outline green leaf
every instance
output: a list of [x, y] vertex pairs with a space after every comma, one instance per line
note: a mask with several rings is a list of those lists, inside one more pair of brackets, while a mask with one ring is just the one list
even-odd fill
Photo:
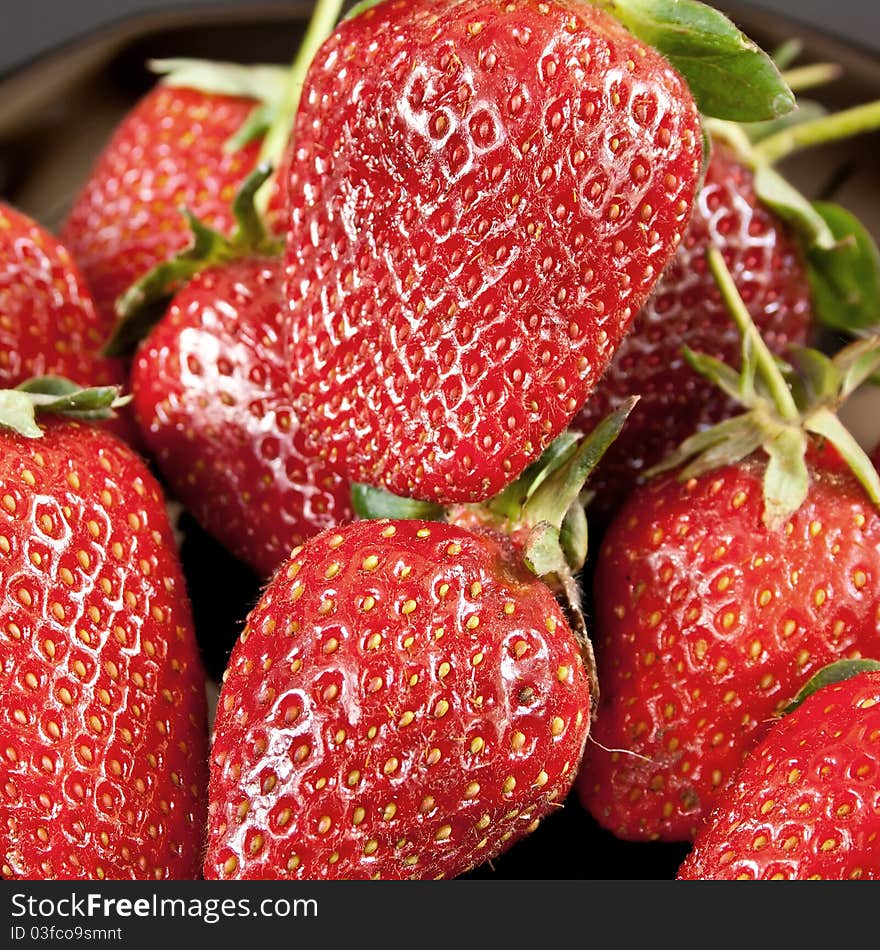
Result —
[[529, 536], [523, 550], [523, 559], [529, 569], [539, 577], [562, 574], [568, 571], [569, 566], [563, 553], [560, 541], [560, 529], [546, 522], [541, 522], [534, 529]]
[[764, 513], [763, 521], [770, 530], [779, 530], [798, 509], [807, 497], [809, 482], [809, 476], [805, 460], [806, 448], [806, 437], [802, 429], [791, 427], [781, 428], [777, 436], [762, 445], [769, 456], [763, 480]]
[[760, 121], [780, 117], [795, 108], [794, 96], [771, 58], [746, 36], [722, 13], [696, 0], [594, 0], [594, 4], [607, 10], [636, 36], [661, 52], [686, 79], [702, 114], [740, 122]]
[[247, 176], [233, 199], [232, 210], [237, 227], [230, 238], [207, 226], [187, 209], [182, 211], [188, 222], [192, 237], [190, 245], [175, 256], [159, 263], [136, 281], [117, 299], [115, 307], [119, 320], [103, 350], [104, 355], [110, 357], [128, 357], [164, 315], [172, 298], [193, 277], [210, 267], [251, 255], [275, 256], [281, 249], [281, 243], [268, 234], [262, 219], [255, 206], [256, 195], [271, 175], [272, 167], [262, 162]]
[[827, 251], [837, 247], [837, 239], [825, 219], [813, 205], [769, 164], [759, 163], [755, 169], [754, 185], [758, 198], [792, 226], [801, 239], [806, 248], [819, 248]]
[[780, 70], [784, 70], [788, 68], [799, 58], [803, 51], [803, 41], [797, 38], [790, 38], [783, 42], [772, 51], [771, 56], [772, 60]]
[[444, 512], [442, 506], [429, 502], [410, 499], [395, 495], [383, 489], [376, 488], [362, 483], [353, 483], [350, 488], [353, 509], [360, 519], [377, 519], [390, 518], [396, 520], [441, 520]]
[[583, 499], [579, 496], [571, 506], [565, 516], [559, 536], [559, 542], [569, 568], [575, 572], [580, 570], [587, 559], [589, 535], [588, 524]]
[[55, 376], [33, 377], [19, 386], [16, 391], [26, 394], [37, 412], [42, 413], [61, 414], [68, 417], [91, 421], [111, 418], [115, 415], [112, 410], [125, 405], [131, 401], [131, 395], [120, 396], [119, 386], [90, 387], [84, 388], [65, 377]]
[[804, 420], [804, 428], [808, 431], [827, 439], [833, 445], [862, 486], [875, 506], [880, 507], [880, 476], [868, 456], [851, 433], [846, 428], [833, 411], [826, 407], [820, 407], [810, 414]]
[[551, 476], [545, 479], [524, 505], [521, 519], [530, 524], [548, 523], [556, 529], [557, 537], [569, 508], [578, 499], [588, 478], [607, 450], [620, 433], [639, 397], [630, 396], [618, 408], [610, 413], [586, 436], [582, 439], [566, 462], [555, 470]]
[[682, 351], [684, 359], [693, 370], [718, 387], [734, 400], [739, 402], [746, 406], [750, 406], [752, 394], [745, 391], [743, 384], [743, 376], [724, 362], [714, 357], [694, 351], [688, 346], [684, 344]]
[[21, 435], [30, 438], [41, 438], [44, 434], [35, 421], [35, 406], [33, 400], [25, 393], [15, 390], [1, 390], [0, 395], [0, 426], [11, 429]]
[[831, 248], [813, 247], [808, 249], [806, 255], [814, 309], [820, 321], [825, 325], [834, 329], [847, 331], [864, 330], [880, 325], [880, 251], [871, 235], [854, 215], [839, 205], [823, 202], [815, 202], [812, 207], [824, 222], [836, 242]]
[[288, 71], [286, 66], [265, 64], [254, 65], [185, 58], [152, 59], [146, 64], [152, 72], [163, 77], [161, 82], [167, 86], [190, 88], [213, 94], [249, 98], [265, 103], [279, 103], [285, 94]]
[[857, 675], [867, 672], [875, 672], [880, 671], [880, 662], [875, 660], [858, 658], [859, 659], [847, 659], [836, 661], [822, 668], [805, 684], [790, 703], [781, 711], [780, 716], [788, 715], [800, 706], [808, 697], [824, 687], [845, 681]]
[[880, 367], [880, 337], [872, 336], [866, 339], [858, 340], [849, 344], [835, 354], [833, 358], [834, 365], [841, 377], [841, 381], [836, 401], [839, 403], [843, 401], [864, 383], [871, 379]]
[[841, 373], [833, 360], [823, 353], [811, 348], [794, 346], [789, 349], [791, 357], [799, 373], [803, 392], [799, 408], [805, 408], [818, 402], [824, 402], [836, 399], [842, 382]]

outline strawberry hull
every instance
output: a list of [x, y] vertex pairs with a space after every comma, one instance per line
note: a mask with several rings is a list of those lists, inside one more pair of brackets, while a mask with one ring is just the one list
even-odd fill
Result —
[[298, 119], [289, 189], [287, 276], [291, 372], [301, 391], [299, 410], [311, 437], [346, 476], [402, 494], [446, 503], [481, 500], [503, 489], [564, 428], [585, 401], [679, 241], [691, 210], [701, 153], [697, 111], [685, 83], [660, 56], [595, 8], [569, 1], [493, 3], [462, 0], [437, 4], [384, 3], [341, 25], [320, 51], [309, 73]]

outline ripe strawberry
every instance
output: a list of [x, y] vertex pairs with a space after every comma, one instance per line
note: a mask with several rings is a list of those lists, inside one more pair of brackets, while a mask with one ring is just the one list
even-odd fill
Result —
[[220, 696], [211, 759], [209, 842], [204, 874], [209, 878], [431, 878], [456, 875], [496, 854], [528, 832], [568, 792], [589, 728], [589, 688], [577, 644], [554, 596], [500, 540], [442, 524], [419, 521], [364, 520], [313, 537], [272, 580], [233, 651]]
[[60, 233], [87, 277], [100, 311], [112, 327], [115, 301], [132, 283], [163, 260], [186, 248], [192, 233], [180, 209], [184, 207], [216, 229], [227, 232], [233, 225], [231, 205], [235, 192], [258, 162], [259, 141], [255, 140], [232, 152], [223, 146], [239, 130], [258, 103], [253, 98], [221, 95], [160, 83], [128, 113], [97, 160]]
[[[141, 460], [115, 437], [95, 427], [54, 419], [35, 430], [32, 421], [20, 427], [33, 438], [5, 429], [0, 434], [0, 605], [0, 748], [4, 749], [0, 774], [4, 818], [0, 840], [0, 871], [5, 878], [152, 879], [195, 878], [198, 874], [204, 832], [207, 743], [204, 675], [196, 647], [185, 589], [160, 489]], [[12, 409], [29, 399], [21, 390], [4, 393], [4, 425], [13, 424]]]
[[611, 523], [598, 556], [594, 585], [596, 648], [601, 693], [600, 706], [577, 787], [582, 802], [601, 824], [623, 839], [689, 840], [773, 714], [818, 669], [837, 658], [878, 655], [877, 617], [880, 612], [880, 483], [875, 469], [829, 409], [878, 366], [878, 342], [855, 344], [831, 360], [810, 350], [799, 354], [807, 378], [793, 387], [797, 403], [750, 320], [716, 251], [710, 263], [745, 335], [750, 359], [741, 377], [705, 358], [691, 357], [693, 363], [712, 373], [730, 395], [739, 389], [750, 412], [690, 439], [668, 463], [676, 466], [696, 456], [687, 466], [656, 476], [634, 492]]
[[683, 240], [671, 262], [573, 425], [588, 430], [632, 392], [642, 396], [617, 444], [609, 452], [591, 480], [594, 509], [607, 516], [626, 498], [645, 471], [662, 461], [688, 436], [735, 413], [735, 403], [690, 367], [682, 354], [683, 344], [736, 366], [741, 342], [705, 262], [706, 251], [713, 243], [720, 248], [756, 326], [773, 352], [784, 357], [790, 346], [806, 343], [813, 319], [806, 263], [790, 226], [756, 197], [753, 172], [727, 143], [714, 141], [706, 174]]
[[819, 686], [777, 724], [747, 758], [736, 777], [697, 836], [694, 847], [679, 870], [679, 879], [829, 879], [833, 880], [880, 879], [880, 810], [878, 806], [877, 776], [880, 771], [880, 665], [864, 661], [855, 669], [866, 669], [832, 685]]
[[697, 110], [688, 87], [666, 60], [602, 11], [574, 0], [424, 0], [414, 3], [384, 2], [341, 24], [310, 67], [298, 117], [290, 173], [287, 269], [292, 373], [304, 392], [297, 405], [310, 439], [350, 477], [404, 495], [445, 503], [480, 501], [497, 493], [537, 457], [582, 405], [678, 243], [692, 206], [701, 155]]
[[[565, 436], [500, 497], [476, 532], [418, 518], [431, 507], [359, 485], [353, 495], [364, 519], [312, 537], [272, 579], [232, 653], [220, 697], [212, 750], [206, 876], [256, 878], [453, 877], [501, 852], [531, 830], [569, 790], [590, 725], [593, 670], [582, 660], [583, 638], [576, 636], [543, 576], [568, 591], [586, 552], [573, 543], [567, 512], [584, 516], [579, 491], [593, 464], [621, 428], [629, 406], [577, 445]], [[417, 520], [373, 519], [370, 514], [381, 509], [404, 512]], [[568, 615], [580, 625], [578, 606], [570, 601]]]
[[0, 202], [0, 388], [13, 387], [32, 377], [48, 375], [64, 376], [84, 386], [120, 385], [125, 377], [122, 362], [102, 358], [100, 350], [112, 326], [96, 309], [85, 282], [67, 249], [37, 223], [12, 207]]
[[208, 531], [263, 576], [268, 576], [305, 538], [351, 516], [348, 484], [328, 469], [326, 464], [305, 448], [288, 391], [289, 382], [280, 344], [282, 308], [281, 269], [275, 260], [252, 257], [210, 268], [195, 277], [175, 297], [168, 311], [137, 352], [131, 382], [135, 411], [145, 441], [173, 494]]

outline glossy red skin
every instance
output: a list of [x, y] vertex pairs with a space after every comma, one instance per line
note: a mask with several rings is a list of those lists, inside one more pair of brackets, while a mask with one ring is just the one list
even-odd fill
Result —
[[291, 164], [287, 268], [292, 374], [305, 391], [300, 403], [305, 426], [350, 477], [404, 495], [446, 503], [485, 500], [514, 479], [569, 422], [588, 395], [680, 239], [693, 201], [701, 150], [696, 109], [685, 83], [656, 52], [644, 46], [608, 15], [576, 0], [421, 0], [417, 2], [385, 2], [340, 25], [318, 54], [307, 77]]
[[114, 304], [121, 293], [158, 263], [174, 255], [192, 243], [191, 229], [181, 211], [184, 207], [209, 226], [229, 235], [235, 226], [231, 205], [239, 186], [256, 166], [260, 145], [259, 139], [236, 151], [227, 152], [223, 146], [239, 129], [257, 103], [249, 98], [218, 95], [158, 84], [126, 115], [99, 156], [60, 233], [84, 272], [103, 317], [115, 324]]
[[203, 527], [261, 575], [268, 577], [294, 547], [313, 534], [351, 516], [349, 485], [306, 448], [287, 394], [289, 383], [281, 347], [282, 319], [281, 268], [276, 261], [255, 258], [237, 261], [199, 274], [175, 297], [167, 313], [140, 347], [132, 372], [133, 403], [143, 437], [172, 491]]
[[[636, 490], [612, 521], [598, 554], [594, 587], [594, 626], [601, 701], [577, 788], [580, 799], [600, 823], [621, 838], [636, 840], [690, 840], [775, 712], [785, 705], [814, 673], [833, 660], [854, 656], [880, 657], [880, 517], [851, 473], [810, 463], [811, 483], [807, 499], [791, 520], [792, 531], [771, 532], [761, 523], [763, 461], [754, 457], [738, 466], [719, 469], [684, 485], [674, 473], [660, 476]], [[605, 750], [628, 750], [649, 760]]]
[[52, 421], [39, 441], [4, 432], [0, 457], [0, 741], [0, 872], [4, 878], [55, 879], [193, 879], [199, 876], [206, 808], [207, 736], [204, 675], [197, 650], [183, 578], [159, 487], [140, 458], [113, 436], [92, 427]]
[[207, 878], [450, 878], [494, 856], [534, 829], [539, 819], [561, 803], [573, 780], [589, 729], [589, 690], [578, 647], [556, 600], [501, 540], [433, 522], [358, 521], [312, 538], [272, 580], [233, 651], [220, 696], [211, 759]]
[[820, 690], [774, 726], [762, 743], [753, 750], [697, 837], [694, 847], [679, 870], [678, 879], [825, 880], [880, 880], [880, 673], [865, 673]]
[[812, 321], [810, 288], [800, 250], [788, 226], [756, 198], [753, 172], [741, 162], [731, 148], [715, 140], [705, 178], [682, 243], [585, 406], [571, 425], [588, 433], [631, 394], [641, 395], [623, 430], [591, 476], [590, 485], [596, 496], [590, 507], [593, 516], [607, 516], [622, 503], [648, 469], [670, 455], [690, 435], [735, 413], [737, 408], [719, 389], [691, 369], [681, 353], [684, 345], [739, 367], [742, 341], [706, 265], [706, 254], [711, 244], [719, 248], [751, 316], [771, 350], [783, 356], [792, 344], [806, 344]]
[[[12, 388], [35, 376], [62, 375], [81, 385], [123, 385], [127, 380], [122, 361], [104, 359], [99, 353], [113, 326], [96, 308], [85, 281], [66, 247], [28, 216], [0, 201], [0, 388]], [[129, 434], [126, 425], [121, 420], [107, 424], [123, 436]]]

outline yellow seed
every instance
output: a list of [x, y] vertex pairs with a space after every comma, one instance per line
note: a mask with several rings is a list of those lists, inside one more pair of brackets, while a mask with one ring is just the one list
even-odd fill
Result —
[[442, 826], [434, 835], [435, 840], [440, 841], [447, 840], [451, 835], [452, 829], [451, 825], [446, 824]]

